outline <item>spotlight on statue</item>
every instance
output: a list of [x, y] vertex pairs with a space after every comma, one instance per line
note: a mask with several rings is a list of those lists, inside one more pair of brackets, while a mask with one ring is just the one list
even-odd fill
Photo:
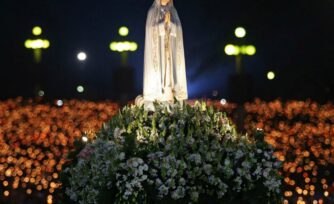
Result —
[[77, 55], [77, 59], [80, 61], [85, 61], [87, 58], [87, 54], [84, 52], [79, 52]]
[[276, 76], [274, 72], [273, 71], [269, 71], [267, 74], [267, 79], [270, 80], [274, 80]]

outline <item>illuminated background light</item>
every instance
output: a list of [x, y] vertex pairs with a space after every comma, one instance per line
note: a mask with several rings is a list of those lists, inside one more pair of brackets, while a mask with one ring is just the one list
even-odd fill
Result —
[[272, 80], [275, 79], [275, 73], [273, 71], [269, 71], [267, 74], [267, 76], [268, 80]]
[[243, 54], [251, 55], [249, 56], [255, 55], [256, 51], [256, 50], [255, 46], [251, 45], [247, 46], [246, 45], [245, 53]]
[[126, 52], [130, 51], [133, 52], [137, 50], [138, 48], [138, 47], [137, 43], [133, 42], [126, 41], [122, 42], [113, 42], [110, 44], [110, 48], [112, 51], [121, 52]]
[[61, 100], [57, 100], [56, 104], [58, 105], [56, 106], [60, 106], [59, 107], [63, 105], [63, 101]]
[[85, 136], [83, 136], [82, 139], [83, 142], [87, 142], [88, 140], [89, 139]]
[[212, 92], [212, 96], [217, 97], [219, 93], [217, 90], [215, 90]]
[[80, 85], [78, 86], [77, 87], [77, 92], [82, 93], [84, 92], [84, 87]]
[[45, 93], [43, 90], [39, 90], [38, 92], [38, 96], [42, 97], [43, 95], [44, 97]]
[[26, 48], [35, 49], [39, 49], [43, 48], [45, 49], [49, 47], [50, 45], [49, 41], [47, 40], [37, 39], [35, 40], [28, 40], [25, 42], [25, 46]]
[[33, 35], [38, 36], [42, 34], [42, 30], [41, 27], [37, 26], [35, 26], [32, 30]]
[[239, 38], [242, 38], [246, 36], [246, 31], [243, 27], [239, 27], [235, 29], [235, 36]]
[[4, 191], [3, 195], [6, 197], [10, 196], [8, 195], [10, 194], [8, 190]]
[[129, 29], [127, 27], [123, 26], [119, 29], [119, 34], [120, 36], [124, 36], [124, 37], [128, 35], [129, 33]]
[[50, 44], [51, 43], [47, 40], [41, 39], [37, 39], [33, 40], [29, 39], [25, 41], [25, 47], [28, 49], [45, 49], [49, 48]]
[[227, 104], [227, 100], [225, 99], [221, 99], [220, 103], [222, 104], [220, 105], [226, 105]]
[[77, 59], [80, 61], [85, 61], [87, 58], [87, 54], [84, 52], [79, 52], [77, 55]]
[[241, 52], [240, 51], [239, 47], [231, 44], [229, 44], [225, 46], [225, 53], [228, 55], [237, 55]]

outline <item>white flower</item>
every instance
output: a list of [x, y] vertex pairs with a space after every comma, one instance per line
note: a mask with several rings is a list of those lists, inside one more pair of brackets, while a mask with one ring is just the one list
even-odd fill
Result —
[[241, 185], [242, 185], [242, 181], [241, 177], [236, 177], [234, 180], [234, 181], [236, 184], [235, 188], [240, 189]]
[[190, 138], [187, 138], [186, 142], [188, 143], [186, 144], [193, 145], [195, 143], [195, 139], [193, 137], [189, 137]]
[[158, 177], [155, 181], [155, 185], [157, 186], [161, 186], [162, 184], [162, 182]]
[[144, 181], [148, 178], [147, 175], [143, 175], [141, 178], [142, 181]]
[[179, 184], [182, 186], [186, 185], [186, 180], [184, 178], [180, 178], [179, 180]]
[[238, 149], [235, 154], [235, 159], [238, 160], [244, 156], [244, 154], [242, 150]]
[[199, 197], [199, 193], [196, 191], [192, 191], [190, 195], [191, 200], [195, 202], [197, 202]]
[[210, 184], [215, 186], [216, 184], [217, 186], [218, 180], [214, 177], [216, 176], [209, 176], [208, 181]]
[[121, 129], [117, 127], [114, 129], [114, 133], [113, 134], [115, 138], [120, 140], [123, 141], [124, 141], [124, 137], [122, 137], [122, 134], [127, 131], [125, 129]]
[[70, 195], [70, 199], [74, 201], [77, 201], [78, 198], [76, 193], [71, 189], [70, 188], [66, 188], [66, 194], [69, 195]]
[[122, 160], [126, 159], [125, 158], [125, 153], [123, 152], [122, 151], [119, 155], [119, 159]]
[[264, 168], [263, 175], [265, 178], [268, 178], [269, 174], [271, 170], [270, 168], [266, 168], [265, 170]]
[[142, 143], [146, 141], [146, 139], [142, 133], [142, 131], [138, 130], [136, 132], [136, 137], [137, 141]]
[[243, 161], [245, 162], [242, 162], [241, 166], [242, 164], [242, 168], [243, 167], [247, 169], [250, 169], [251, 167], [251, 163], [247, 161]]
[[269, 154], [266, 150], [264, 153], [264, 155], [266, 159], [270, 159], [271, 157], [270, 152]]
[[257, 177], [258, 180], [260, 178], [262, 173], [262, 169], [261, 166], [257, 166], [255, 170], [252, 175]]
[[224, 165], [227, 166], [231, 165], [229, 164], [231, 163], [229, 158], [226, 158], [224, 161]]
[[145, 171], [149, 171], [147, 170], [149, 169], [147, 164], [144, 164], [143, 166], [143, 170]]
[[189, 156], [189, 160], [194, 162], [196, 164], [200, 164], [202, 162], [201, 155], [197, 153], [196, 154], [192, 154]]
[[185, 196], [185, 189], [182, 187], [177, 187], [177, 189], [171, 193], [171, 197], [175, 200], [182, 198]]
[[273, 164], [272, 162], [267, 161], [262, 165], [265, 167], [272, 168]]
[[212, 171], [212, 165], [210, 164], [206, 164], [205, 166], [204, 164], [203, 170], [204, 168], [204, 172], [208, 175], [211, 175]]
[[[198, 202], [199, 196], [208, 194], [220, 198], [230, 191], [238, 192], [253, 189], [260, 180], [266, 188], [264, 194], [278, 191], [281, 185], [277, 173], [277, 169], [280, 165], [273, 156], [273, 151], [250, 143], [245, 138], [238, 135], [229, 121], [221, 112], [213, 112], [203, 104], [198, 104], [194, 110], [188, 108], [180, 109], [178, 105], [169, 106], [170, 111], [165, 111], [165, 107], [157, 106], [153, 115], [136, 107], [122, 109], [121, 120], [112, 122], [118, 123], [121, 128], [111, 127], [109, 131], [114, 129], [113, 133], [106, 135], [102, 135], [104, 139], [99, 139], [93, 142], [94, 151], [88, 160], [79, 159], [76, 165], [65, 170], [69, 174], [71, 174], [70, 183], [71, 188], [66, 189], [66, 193], [79, 203], [97, 203], [99, 189], [106, 188], [119, 191], [121, 202], [138, 203], [142, 192], [153, 190], [157, 197], [163, 199], [167, 197], [177, 200], [185, 197], [190, 198], [190, 202]], [[135, 157], [130, 158], [124, 152], [125, 132], [130, 129], [136, 136], [138, 147], [133, 150], [135, 156], [140, 154], [143, 158]]]
[[164, 196], [162, 195], [168, 195], [169, 189], [169, 188], [164, 185], [161, 185], [158, 190], [160, 195]]

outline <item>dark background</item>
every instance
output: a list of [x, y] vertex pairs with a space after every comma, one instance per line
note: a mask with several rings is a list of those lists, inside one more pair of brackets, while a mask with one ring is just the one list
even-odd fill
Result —
[[[252, 96], [269, 100], [274, 98], [291, 99], [300, 99], [311, 98], [319, 101], [334, 100], [334, 82], [333, 78], [334, 60], [334, 4], [332, 0], [321, 0], [317, 1], [293, 0], [272, 1], [264, 0], [173, 0], [183, 24], [189, 94], [189, 98], [207, 97], [211, 98], [214, 90], [218, 91], [216, 98], [228, 97], [228, 77], [235, 72], [234, 57], [224, 55], [224, 46], [235, 41], [234, 30], [238, 25], [247, 28], [246, 44], [254, 44], [258, 50], [254, 57], [245, 57], [243, 62], [244, 72], [252, 76]], [[130, 35], [125, 39], [135, 41], [140, 45], [138, 51], [129, 55], [129, 63], [135, 70], [135, 95], [140, 94], [142, 90], [143, 59], [146, 13], [154, 0], [65, 0], [0, 0], [0, 100], [20, 96], [35, 97], [37, 83], [45, 92], [45, 97], [52, 99], [59, 98], [83, 98], [97, 100], [115, 98], [112, 76], [120, 61], [120, 55], [109, 50], [110, 41], [122, 39], [118, 36], [118, 27], [125, 25], [129, 27]], [[51, 41], [51, 47], [43, 52], [43, 62], [38, 66], [33, 61], [32, 51], [24, 48], [24, 41], [32, 37], [31, 30], [36, 24], [43, 28], [42, 37]], [[87, 61], [80, 63], [75, 56], [81, 49], [88, 54]], [[269, 70], [275, 71], [277, 77], [272, 81], [267, 80], [266, 75]], [[79, 83], [85, 87], [85, 91], [82, 95], [76, 92], [76, 87]]]

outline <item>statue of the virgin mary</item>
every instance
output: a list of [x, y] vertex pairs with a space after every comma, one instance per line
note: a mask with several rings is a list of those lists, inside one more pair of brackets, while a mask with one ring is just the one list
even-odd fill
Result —
[[144, 64], [144, 87], [143, 100], [144, 104], [152, 103], [153, 101], [164, 102], [173, 102], [175, 97], [179, 101], [188, 99], [185, 65], [183, 38], [181, 23], [176, 10], [173, 4], [173, 0], [154, 0], [154, 2], [148, 13], [146, 25], [145, 51]]

